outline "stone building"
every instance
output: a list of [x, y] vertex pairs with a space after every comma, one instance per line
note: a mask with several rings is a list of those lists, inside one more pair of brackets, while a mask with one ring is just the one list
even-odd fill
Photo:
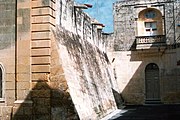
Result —
[[113, 76], [111, 66], [105, 50], [105, 42], [102, 38], [102, 31], [103, 25], [82, 11], [93, 6], [86, 4], [75, 4], [73, 0], [0, 0], [0, 24], [0, 104], [0, 120], [53, 120], [80, 119], [84, 120], [91, 119], [99, 119], [105, 116], [111, 112], [117, 109], [114, 94], [119, 92], [118, 88]]
[[114, 34], [105, 34], [102, 30], [104, 25], [83, 12], [83, 9], [90, 9], [92, 6], [88, 4], [77, 4], [72, 0], [0, 0], [0, 59], [0, 120], [64, 120], [79, 119], [86, 120], [90, 119], [95, 120], [100, 119], [117, 109], [122, 102], [126, 104], [165, 103], [180, 103], [180, 60], [179, 35], [180, 31], [179, 14], [179, 0], [169, 1], [171, 0], [131, 0], [117, 1], [114, 5]]
[[180, 0], [120, 0], [114, 3], [114, 33], [110, 35], [105, 35], [104, 37], [108, 42], [108, 54], [109, 58], [112, 62], [115, 79], [117, 80], [120, 92], [125, 104], [143, 104], [152, 103], [175, 104], [180, 103], [180, 50], [179, 46], [180, 40]]

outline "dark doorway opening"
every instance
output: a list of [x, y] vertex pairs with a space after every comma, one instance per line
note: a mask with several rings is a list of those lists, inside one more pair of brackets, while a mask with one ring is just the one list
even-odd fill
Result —
[[146, 97], [146, 101], [144, 102], [148, 103], [155, 102], [160, 102], [160, 87], [159, 72], [159, 68], [155, 63], [151, 63], [147, 65], [145, 69], [145, 83]]

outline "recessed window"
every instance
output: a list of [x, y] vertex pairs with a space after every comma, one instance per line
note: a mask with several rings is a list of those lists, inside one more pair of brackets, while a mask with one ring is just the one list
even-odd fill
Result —
[[146, 9], [145, 9], [139, 12], [138, 16], [137, 25], [137, 36], [150, 36], [163, 35], [164, 33], [165, 28], [163, 27], [166, 27], [162, 25], [166, 25], [165, 24], [162, 18], [162, 14], [160, 10], [153, 8], [148, 8]]
[[147, 36], [152, 35], [156, 35], [157, 33], [157, 22], [145, 22], [145, 27], [146, 35], [149, 35]]
[[145, 17], [149, 19], [152, 19], [156, 17], [156, 12], [152, 10], [148, 10], [145, 14]]

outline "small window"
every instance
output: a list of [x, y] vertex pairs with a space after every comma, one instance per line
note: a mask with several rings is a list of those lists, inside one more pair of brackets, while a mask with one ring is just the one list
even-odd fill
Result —
[[152, 31], [156, 31], [157, 29], [158, 28], [153, 28]]
[[146, 35], [148, 36], [151, 35], [149, 36], [153, 35], [157, 35], [157, 22], [145, 22], [145, 27]]
[[145, 14], [145, 17], [148, 19], [152, 19], [156, 17], [156, 12], [152, 10], [148, 10]]
[[145, 30], [150, 32], [150, 29], [147, 29]]
[[145, 22], [145, 28], [153, 28], [151, 29], [157, 28], [157, 23], [155, 22]]

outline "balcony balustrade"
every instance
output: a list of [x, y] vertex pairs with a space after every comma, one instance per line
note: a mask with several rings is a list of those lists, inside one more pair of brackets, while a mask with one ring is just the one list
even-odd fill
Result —
[[157, 49], [164, 49], [166, 45], [166, 39], [165, 35], [157, 35], [153, 36], [137, 36], [136, 39], [136, 50], [140, 50], [145, 49], [143, 50], [147, 49], [145, 50], [149, 49], [147, 50], [154, 49], [152, 50]]
[[139, 44], [155, 44], [162, 43], [166, 43], [165, 35], [157, 35], [153, 36], [137, 36], [136, 38], [136, 42], [137, 46]]

